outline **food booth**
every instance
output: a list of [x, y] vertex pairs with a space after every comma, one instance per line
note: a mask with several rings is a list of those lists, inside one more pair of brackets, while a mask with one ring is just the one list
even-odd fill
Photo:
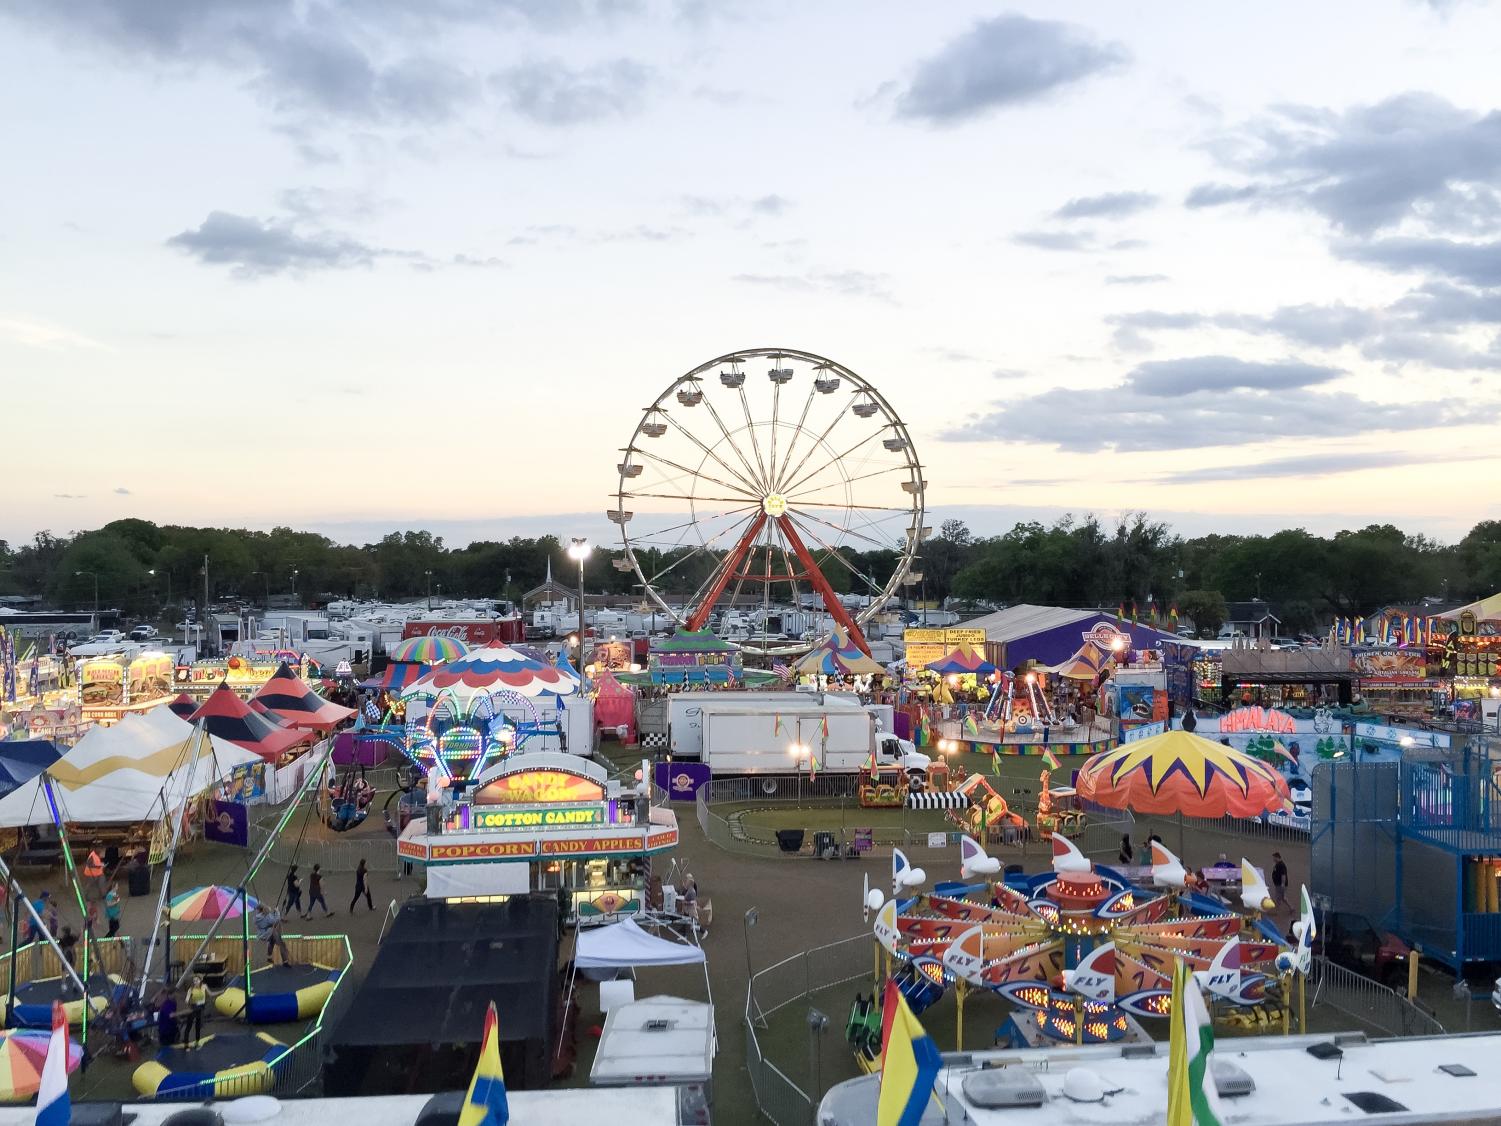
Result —
[[625, 789], [594, 762], [567, 753], [539, 752], [512, 756], [484, 772], [476, 781], [442, 791], [442, 801], [429, 804], [427, 820], [413, 820], [397, 838], [398, 860], [427, 867], [429, 898], [484, 900], [532, 891], [557, 891], [570, 920], [586, 926], [641, 914], [650, 884], [652, 855], [678, 846], [676, 813], [654, 801], [650, 790]]

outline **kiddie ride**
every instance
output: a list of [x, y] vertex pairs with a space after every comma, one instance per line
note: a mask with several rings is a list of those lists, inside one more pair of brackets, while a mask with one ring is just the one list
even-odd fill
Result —
[[858, 769], [857, 795], [860, 806], [864, 808], [899, 808], [907, 804], [909, 793], [945, 793], [962, 790], [966, 780], [966, 772], [962, 766], [953, 766], [941, 760], [931, 764], [925, 773], [910, 772], [901, 765], [879, 766], [864, 765]]
[[[969, 837], [961, 838], [961, 882], [937, 884], [931, 893], [916, 890], [927, 878], [899, 850], [893, 853], [893, 896], [888, 902], [880, 890], [867, 888], [863, 910], [875, 913], [877, 979], [882, 980], [881, 960], [916, 1014], [928, 1008], [954, 986], [957, 1012], [956, 1047], [962, 1049], [964, 1000], [976, 987], [996, 993], [1021, 1009], [997, 1030], [996, 1041], [1012, 1047], [1094, 1043], [1146, 1038], [1134, 1018], [1169, 1016], [1174, 962], [1180, 958], [1190, 966], [1204, 991], [1226, 1007], [1223, 1023], [1287, 1030], [1291, 978], [1308, 972], [1314, 927], [1306, 888], [1296, 947], [1288, 951], [1275, 927], [1260, 915], [1272, 905], [1265, 885], [1249, 863], [1242, 861], [1244, 915], [1219, 900], [1185, 891], [1186, 872], [1176, 857], [1154, 842], [1151, 887], [1136, 887], [1112, 869], [1094, 865], [1063, 835], [1053, 835], [1053, 871], [994, 882], [1001, 865]], [[880, 1013], [873, 998], [856, 997], [846, 1033], [863, 1068], [879, 1067]]]

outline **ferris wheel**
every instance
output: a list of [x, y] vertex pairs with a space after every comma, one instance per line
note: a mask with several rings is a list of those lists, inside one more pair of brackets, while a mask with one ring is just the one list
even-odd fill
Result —
[[771, 655], [798, 653], [811, 647], [798, 630], [772, 629], [779, 610], [791, 624], [808, 620], [808, 611], [824, 610], [866, 651], [865, 628], [906, 579], [923, 536], [924, 480], [907, 426], [875, 387], [845, 366], [811, 353], [781, 348], [756, 348], [729, 354], [700, 365], [673, 381], [644, 411], [618, 464], [619, 482], [610, 519], [621, 527], [625, 556], [615, 566], [635, 572], [645, 598], [686, 629], [703, 629], [716, 611], [756, 621], [737, 638], [747, 652]]

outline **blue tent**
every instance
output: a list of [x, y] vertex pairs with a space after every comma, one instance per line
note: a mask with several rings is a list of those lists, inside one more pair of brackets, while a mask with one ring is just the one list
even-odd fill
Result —
[[0, 742], [0, 797], [10, 793], [24, 783], [35, 777], [61, 758], [63, 752], [49, 740], [31, 739]]

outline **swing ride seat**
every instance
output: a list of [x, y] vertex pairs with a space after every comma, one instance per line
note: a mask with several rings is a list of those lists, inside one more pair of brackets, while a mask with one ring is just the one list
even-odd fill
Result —
[[281, 965], [251, 970], [251, 993], [247, 1012], [244, 976], [232, 977], [213, 1003], [219, 1015], [235, 1019], [247, 1019], [251, 1023], [274, 1023], [310, 1019], [322, 1011], [343, 972], [317, 963]]
[[287, 1051], [287, 1046], [265, 1033], [216, 1033], [202, 1038], [189, 1049], [173, 1046], [161, 1047], [155, 1059], [141, 1064], [132, 1074], [132, 1083], [138, 1095], [150, 1099], [183, 1099], [234, 1098], [268, 1091], [275, 1080], [271, 1065]]
[[[12, 1028], [51, 1028], [53, 1001], [61, 1001], [69, 1025], [82, 1025], [85, 1001], [71, 990], [71, 979], [63, 976], [35, 980], [18, 985], [15, 994], [15, 1005]], [[107, 1010], [117, 987], [123, 985], [123, 980], [115, 974], [91, 974], [87, 981], [90, 1008], [97, 1015]], [[0, 1010], [8, 1004], [10, 995], [0, 993]]]

